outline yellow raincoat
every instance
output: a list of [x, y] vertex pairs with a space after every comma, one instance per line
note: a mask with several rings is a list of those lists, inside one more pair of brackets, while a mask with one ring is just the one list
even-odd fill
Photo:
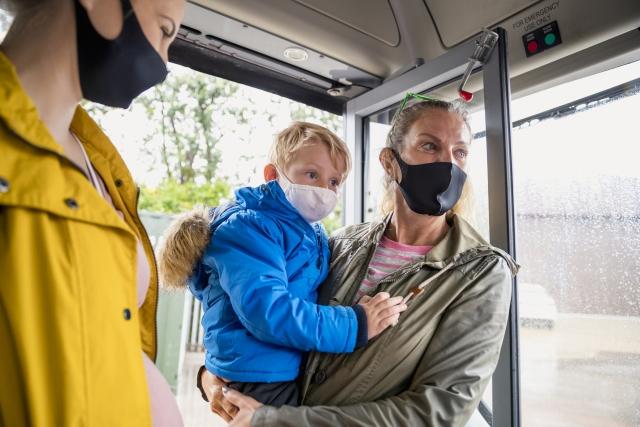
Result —
[[[156, 351], [155, 317], [157, 305], [157, 278], [152, 248], [137, 214], [137, 189], [123, 161], [109, 140], [81, 108], [76, 109], [71, 128], [83, 144], [96, 170], [103, 179], [116, 207], [124, 213], [124, 222], [96, 191], [81, 171], [66, 158], [43, 124], [33, 103], [21, 87], [13, 65], [0, 52], [0, 426], [149, 426], [151, 422], [149, 395], [142, 359], [142, 349], [154, 360]], [[144, 305], [137, 310], [136, 263], [136, 238], [141, 238], [152, 268], [151, 283]]]

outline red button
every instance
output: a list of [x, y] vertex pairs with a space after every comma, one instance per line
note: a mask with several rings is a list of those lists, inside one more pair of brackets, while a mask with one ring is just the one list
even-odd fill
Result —
[[530, 52], [528, 53], [533, 53], [537, 52], [538, 48], [538, 45], [536, 41], [534, 40], [531, 41], [527, 43], [527, 50]]

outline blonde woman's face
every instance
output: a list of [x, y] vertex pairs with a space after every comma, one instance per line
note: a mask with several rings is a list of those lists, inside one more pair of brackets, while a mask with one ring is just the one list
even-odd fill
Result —
[[446, 162], [453, 163], [465, 171], [470, 147], [471, 136], [463, 120], [458, 114], [442, 110], [433, 109], [422, 115], [411, 127], [405, 137], [401, 157], [406, 163], [410, 165], [438, 162]]
[[[179, 27], [184, 15], [185, 0], [130, 0], [135, 14], [146, 37], [150, 43], [166, 63], [168, 62], [168, 52], [169, 46], [177, 34]], [[123, 24], [121, 0], [79, 0], [85, 8], [92, 23], [97, 32], [107, 39], [114, 39], [120, 34]]]
[[142, 30], [149, 41], [167, 64], [168, 61], [168, 49], [177, 34], [179, 27], [184, 15], [185, 0], [132, 0], [132, 5], [140, 23]]

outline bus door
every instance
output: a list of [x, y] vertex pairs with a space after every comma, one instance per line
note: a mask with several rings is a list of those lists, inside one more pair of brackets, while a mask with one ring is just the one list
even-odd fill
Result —
[[[447, 101], [457, 100], [466, 103], [474, 136], [467, 172], [474, 189], [475, 209], [468, 219], [492, 244], [515, 256], [515, 242], [511, 171], [511, 145], [510, 92], [505, 31], [497, 28], [494, 33], [486, 31], [451, 49], [441, 56], [386, 82], [372, 90], [347, 102], [345, 116], [346, 139], [354, 156], [354, 172], [345, 186], [345, 219], [347, 224], [371, 220], [376, 214], [383, 191], [382, 184], [383, 171], [378, 161], [378, 154], [383, 147], [394, 116], [407, 93], [420, 94]], [[512, 301], [508, 324], [497, 369], [480, 405], [469, 425], [477, 426], [488, 425], [503, 427], [519, 425], [517, 336], [516, 289], [514, 279]]]

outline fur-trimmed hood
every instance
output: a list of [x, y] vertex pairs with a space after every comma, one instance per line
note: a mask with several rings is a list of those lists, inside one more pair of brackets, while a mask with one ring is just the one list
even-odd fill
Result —
[[160, 282], [165, 288], [182, 289], [187, 287], [190, 278], [210, 242], [212, 230], [219, 222], [238, 210], [251, 210], [255, 212], [268, 212], [268, 217], [274, 219], [281, 219], [290, 224], [296, 224], [302, 229], [313, 230], [307, 222], [289, 202], [276, 181], [272, 181], [257, 187], [244, 187], [235, 191], [235, 202], [209, 209], [203, 207], [199, 207], [177, 217], [171, 224], [164, 234], [158, 257], [158, 266]]
[[179, 216], [173, 221], [163, 235], [163, 241], [158, 256], [158, 266], [160, 282], [164, 287], [174, 289], [185, 289], [196, 264], [201, 258], [210, 241], [211, 233], [209, 225], [210, 221], [210, 214], [208, 209], [200, 207]]

